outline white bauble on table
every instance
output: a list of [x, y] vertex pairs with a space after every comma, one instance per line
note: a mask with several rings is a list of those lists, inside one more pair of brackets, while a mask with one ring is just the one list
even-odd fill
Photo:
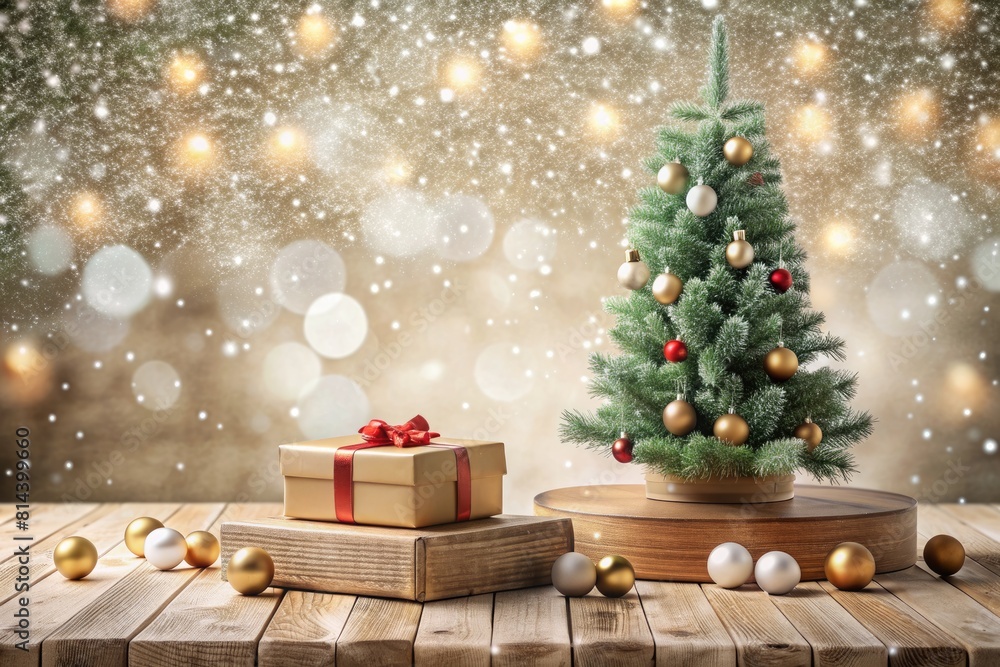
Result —
[[707, 568], [712, 581], [724, 588], [736, 588], [746, 583], [749, 579], [754, 570], [753, 560], [749, 551], [739, 543], [728, 542], [718, 545], [711, 553], [707, 562]]
[[785, 552], [772, 551], [765, 554], [758, 559], [754, 572], [756, 581], [759, 587], [771, 595], [783, 595], [791, 591], [801, 581], [801, 570], [794, 558]]
[[571, 597], [579, 597], [587, 595], [594, 587], [597, 581], [597, 569], [592, 560], [584, 554], [577, 552], [569, 552], [557, 558], [552, 567], [551, 575], [553, 586], [563, 595]]
[[691, 188], [688, 192], [686, 198], [686, 203], [691, 212], [700, 217], [704, 217], [709, 215], [716, 209], [718, 198], [714, 189], [707, 185], [700, 184]]
[[155, 567], [161, 570], [170, 570], [182, 562], [187, 554], [187, 543], [184, 535], [173, 529], [164, 527], [156, 529], [149, 533], [144, 544], [144, 551], [146, 560]]

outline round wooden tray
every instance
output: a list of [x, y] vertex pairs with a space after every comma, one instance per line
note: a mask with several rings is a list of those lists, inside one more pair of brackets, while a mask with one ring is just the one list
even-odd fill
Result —
[[744, 545], [755, 559], [768, 551], [779, 550], [791, 554], [801, 566], [803, 580], [824, 580], [823, 562], [828, 552], [840, 542], [853, 541], [865, 545], [874, 555], [878, 573], [910, 568], [916, 561], [916, 500], [903, 495], [862, 489], [796, 485], [794, 498], [780, 502], [727, 504], [667, 502], [647, 499], [644, 485], [603, 485], [562, 488], [541, 493], [534, 499], [536, 515], [565, 517], [573, 519], [576, 550], [596, 559], [611, 554], [621, 554], [631, 561], [640, 579], [711, 583], [706, 567], [707, 556], [716, 545], [732, 541]]

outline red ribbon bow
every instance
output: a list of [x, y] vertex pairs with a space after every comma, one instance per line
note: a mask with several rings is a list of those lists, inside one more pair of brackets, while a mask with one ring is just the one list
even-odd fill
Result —
[[471, 518], [471, 469], [468, 452], [464, 446], [441, 443], [431, 443], [431, 438], [438, 438], [440, 434], [430, 431], [428, 421], [419, 414], [404, 424], [392, 426], [383, 420], [374, 419], [358, 430], [365, 442], [338, 448], [334, 458], [334, 501], [337, 520], [342, 523], [355, 523], [353, 503], [353, 458], [356, 451], [376, 447], [392, 445], [401, 448], [417, 446], [439, 447], [453, 450], [456, 463], [456, 521], [465, 521]]
[[404, 424], [393, 426], [383, 420], [373, 419], [358, 431], [366, 442], [378, 445], [386, 445], [391, 444], [397, 447], [420, 446], [430, 444], [430, 439], [440, 437], [439, 433], [429, 431], [429, 425], [426, 419], [419, 414]]

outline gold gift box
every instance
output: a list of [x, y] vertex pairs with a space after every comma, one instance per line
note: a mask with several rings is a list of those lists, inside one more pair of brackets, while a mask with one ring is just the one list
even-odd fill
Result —
[[[417, 528], [456, 521], [457, 468], [454, 449], [427, 446], [399, 447], [387, 445], [354, 451], [353, 459], [353, 516], [357, 524]], [[295, 518], [336, 522], [333, 475], [336, 449], [364, 442], [360, 436], [346, 436], [279, 446], [279, 462], [284, 481], [284, 515]], [[503, 443], [455, 439], [440, 437], [430, 442], [462, 446], [467, 450], [471, 474], [471, 520], [502, 514], [502, 483], [506, 468]]]

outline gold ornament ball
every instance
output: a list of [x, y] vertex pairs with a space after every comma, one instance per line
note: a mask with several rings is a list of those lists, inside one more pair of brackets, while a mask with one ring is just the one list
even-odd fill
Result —
[[875, 560], [870, 551], [864, 546], [855, 542], [844, 542], [835, 547], [827, 556], [824, 565], [825, 575], [829, 582], [841, 590], [848, 591], [859, 591], [865, 588], [873, 579], [876, 568]]
[[797, 370], [798, 366], [798, 359], [794, 352], [789, 349], [784, 347], [780, 345], [773, 349], [765, 356], [764, 363], [764, 369], [771, 379], [778, 382], [783, 382], [791, 378]]
[[753, 145], [746, 139], [739, 136], [734, 136], [725, 142], [723, 150], [726, 160], [731, 164], [735, 166], [741, 166], [749, 162], [753, 154]]
[[135, 555], [139, 557], [145, 557], [144, 546], [146, 538], [151, 531], [164, 527], [159, 520], [149, 517], [139, 517], [130, 522], [125, 530], [124, 539], [127, 548]]
[[270, 586], [274, 577], [274, 563], [270, 555], [264, 549], [253, 547], [246, 547], [236, 552], [229, 561], [227, 568], [227, 578], [232, 587], [241, 594], [250, 596], [259, 594]]
[[220, 555], [220, 545], [218, 539], [211, 533], [207, 531], [195, 531], [186, 536], [187, 554], [184, 560], [193, 567], [204, 568], [213, 565]]
[[675, 195], [680, 194], [684, 189], [689, 178], [689, 172], [680, 162], [671, 162], [664, 165], [659, 171], [657, 177], [657, 182], [660, 188], [668, 194]]
[[74, 580], [83, 578], [92, 572], [98, 562], [98, 553], [94, 544], [85, 538], [77, 536], [71, 536], [60, 541], [53, 552], [53, 561], [60, 574], [68, 579]]
[[679, 396], [677, 399], [671, 402], [664, 408], [662, 417], [664, 425], [670, 433], [676, 436], [684, 436], [691, 432], [695, 427], [697, 423], [697, 413], [691, 404]]
[[960, 541], [949, 535], [942, 534], [930, 538], [925, 545], [923, 552], [923, 558], [928, 567], [934, 572], [942, 576], [953, 575], [963, 568], [966, 556], [965, 550]]
[[745, 230], [738, 230], [733, 233], [734, 240], [727, 245], [725, 253], [727, 261], [733, 268], [740, 269], [744, 269], [752, 264], [755, 254], [753, 247], [746, 239]]
[[740, 416], [733, 413], [720, 416], [715, 422], [713, 426], [713, 433], [715, 437], [732, 446], [739, 446], [744, 444], [748, 440], [750, 432], [748, 423]]
[[797, 438], [804, 440], [807, 444], [807, 450], [811, 453], [822, 441], [823, 434], [821, 428], [808, 417], [804, 422], [795, 428], [793, 435]]
[[634, 584], [635, 576], [633, 567], [627, 559], [619, 555], [611, 555], [603, 558], [596, 564], [597, 576], [596, 587], [604, 596], [615, 598], [623, 596], [631, 590]]
[[660, 304], [667, 305], [674, 303], [680, 295], [682, 290], [683, 284], [679, 277], [668, 271], [657, 276], [653, 283], [651, 288], [653, 296]]

